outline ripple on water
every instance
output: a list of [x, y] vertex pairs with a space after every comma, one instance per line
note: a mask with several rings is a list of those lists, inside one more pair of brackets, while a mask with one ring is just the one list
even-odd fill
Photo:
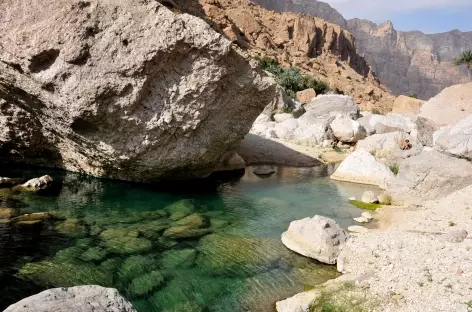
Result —
[[[321, 264], [290, 252], [281, 244], [280, 235], [293, 220], [320, 214], [334, 218], [344, 226], [351, 224], [351, 218], [359, 215], [360, 211], [346, 202], [349, 196], [358, 196], [367, 188], [329, 181], [325, 176], [329, 170], [323, 167], [309, 168], [278, 168], [276, 173], [268, 177], [257, 177], [249, 169], [241, 179], [199, 181], [197, 185], [180, 185], [174, 190], [161, 191], [161, 186], [136, 184], [82, 177], [76, 174], [57, 172], [53, 176], [57, 182], [53, 193], [38, 195], [18, 194], [3, 190], [0, 194], [0, 208], [9, 206], [24, 213], [49, 211], [57, 218], [28, 225], [0, 222], [0, 298], [0, 310], [22, 298], [51, 287], [64, 287], [85, 284], [95, 284], [117, 288], [124, 296], [131, 300], [139, 312], [159, 311], [272, 311], [276, 302], [303, 290], [306, 285], [315, 285], [337, 276], [334, 267]], [[21, 171], [27, 177], [42, 174], [37, 171]]]

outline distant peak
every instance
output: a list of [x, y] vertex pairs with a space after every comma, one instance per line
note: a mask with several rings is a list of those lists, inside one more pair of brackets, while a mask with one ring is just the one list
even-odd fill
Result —
[[388, 20], [378, 26], [381, 28], [391, 28], [393, 31], [394, 27], [392, 21]]

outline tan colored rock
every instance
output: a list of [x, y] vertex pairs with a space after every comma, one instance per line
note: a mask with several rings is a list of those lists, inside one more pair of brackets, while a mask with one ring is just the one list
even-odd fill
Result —
[[396, 113], [400, 113], [408, 115], [416, 115], [420, 113], [421, 107], [424, 103], [424, 101], [414, 98], [402, 95], [400, 95], [400, 96], [396, 98], [394, 103], [393, 106], [392, 112]]
[[[91, 1], [64, 0], [28, 1], [28, 10], [13, 0], [0, 1], [0, 59], [0, 100], [2, 107], [0, 116], [0, 148], [6, 161], [56, 167], [105, 177], [138, 181], [153, 181], [174, 178], [192, 178], [206, 176], [219, 167], [227, 155], [236, 148], [256, 118], [275, 96], [275, 83], [256, 68], [258, 64], [202, 19], [188, 14], [177, 14], [155, 1]], [[257, 30], [258, 23], [234, 13], [238, 21], [243, 17], [247, 35]]]
[[440, 93], [426, 102], [424, 104], [421, 109], [420, 116], [430, 120], [439, 126], [451, 125], [455, 124], [469, 115], [472, 114], [472, 82], [464, 84], [455, 85], [445, 89]]
[[315, 98], [317, 94], [316, 93], [314, 89], [310, 88], [302, 91], [297, 92], [296, 97], [297, 101], [301, 102], [303, 104], [310, 102], [313, 98]]
[[[371, 110], [379, 111], [385, 113], [391, 110], [394, 98], [386, 88], [380, 84], [375, 75], [362, 56], [356, 53], [356, 44], [353, 36], [343, 28], [327, 22], [323, 19], [315, 18], [310, 16], [290, 13], [278, 13], [266, 10], [246, 0], [199, 0], [200, 9], [188, 9], [192, 14], [205, 16], [225, 30], [231, 25], [237, 27], [243, 36], [244, 42], [238, 41], [239, 46], [249, 50], [253, 56], [268, 56], [276, 59], [284, 66], [297, 66], [304, 73], [328, 82], [331, 87], [351, 96], [364, 107], [371, 102]], [[194, 0], [181, 0], [185, 6], [192, 7]]]

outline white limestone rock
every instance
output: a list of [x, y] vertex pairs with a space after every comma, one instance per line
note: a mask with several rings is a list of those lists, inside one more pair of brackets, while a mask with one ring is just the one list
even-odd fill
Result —
[[363, 193], [361, 200], [363, 203], [367, 203], [371, 204], [379, 202], [377, 197], [373, 191], [367, 191]]
[[433, 147], [439, 150], [455, 156], [468, 159], [472, 159], [472, 115], [470, 115], [464, 119], [460, 120], [457, 124], [450, 126], [443, 127], [436, 131], [433, 135]]
[[282, 234], [282, 242], [287, 248], [309, 258], [315, 259], [321, 262], [329, 264], [334, 264], [339, 253], [348, 237], [345, 231], [333, 220], [322, 216], [317, 215], [312, 218], [307, 218], [291, 222], [287, 231]]
[[330, 127], [333, 132], [333, 135], [340, 141], [346, 143], [355, 143], [360, 140], [364, 139], [367, 135], [366, 130], [361, 126], [359, 122], [351, 119], [346, 115], [339, 115], [331, 122]]
[[97, 311], [120, 312], [136, 312], [132, 305], [118, 293], [119, 292], [115, 289], [89, 285], [91, 286], [80, 286], [68, 288], [60, 288], [50, 289], [22, 300], [8, 307], [4, 312], [92, 312]]
[[331, 176], [331, 179], [349, 182], [374, 185], [379, 186], [383, 185], [387, 181], [395, 178], [394, 173], [384, 164], [379, 162], [367, 151], [363, 149], [359, 149], [348, 156], [339, 166]]

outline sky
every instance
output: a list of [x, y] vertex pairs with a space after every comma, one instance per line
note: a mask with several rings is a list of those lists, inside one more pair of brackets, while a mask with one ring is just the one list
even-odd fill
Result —
[[335, 8], [347, 19], [356, 17], [370, 20], [377, 23], [381, 23], [391, 19], [396, 30], [408, 31], [409, 30], [419, 30], [428, 33], [433, 33], [449, 31], [454, 29], [458, 29], [462, 31], [472, 31], [472, 0], [322, 0], [320, 1], [328, 3]]

